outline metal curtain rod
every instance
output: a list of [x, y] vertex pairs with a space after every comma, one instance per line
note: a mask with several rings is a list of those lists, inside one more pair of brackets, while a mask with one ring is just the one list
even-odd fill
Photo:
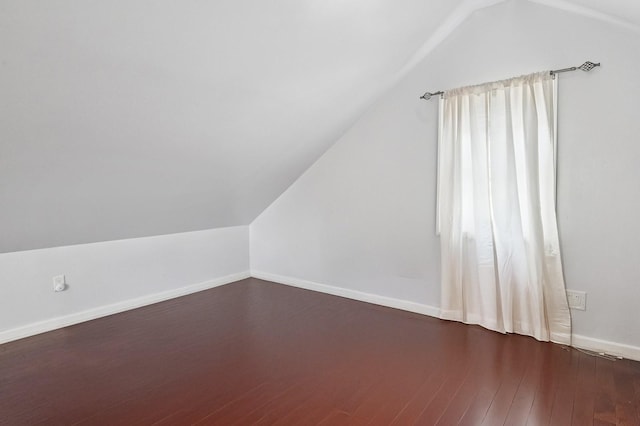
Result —
[[[587, 61], [582, 64], [583, 65], [549, 71], [551, 75], [555, 75], [560, 73], [569, 72], [573, 71], [580, 70], [587, 72], [592, 70], [592, 69], [601, 65], [600, 63], [596, 63]], [[439, 91], [435, 92], [427, 92], [420, 96], [420, 99], [428, 100], [435, 96], [444, 94], [444, 91]]]

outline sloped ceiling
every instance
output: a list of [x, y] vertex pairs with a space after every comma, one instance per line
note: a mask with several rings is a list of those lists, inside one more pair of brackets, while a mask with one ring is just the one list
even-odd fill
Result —
[[[248, 224], [337, 139], [378, 95], [425, 55], [475, 9], [500, 2], [496, 0], [291, 0], [142, 1], [64, 0], [45, 2], [34, 0], [0, 0], [0, 252], [20, 250]], [[640, 22], [640, 4], [631, 0], [576, 0], [572, 2], [541, 0], [537, 1], [581, 13], [594, 11], [630, 24]]]
[[377, 93], [381, 82], [392, 76], [429, 35], [438, 22], [455, 8], [460, 0], [282, 0], [150, 1], [60, 0], [48, 2], [33, 0], [0, 0], [0, 252], [247, 224], [292, 183], [339, 135]]

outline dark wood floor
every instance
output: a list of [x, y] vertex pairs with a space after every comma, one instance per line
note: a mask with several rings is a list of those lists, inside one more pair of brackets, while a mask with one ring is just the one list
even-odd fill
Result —
[[577, 425], [640, 424], [640, 362], [610, 361], [517, 335], [505, 336], [478, 328], [256, 280], [255, 278], [0, 346], [0, 425], [103, 425], [181, 425], [186, 424], [255, 425], [370, 425], [452, 424]]

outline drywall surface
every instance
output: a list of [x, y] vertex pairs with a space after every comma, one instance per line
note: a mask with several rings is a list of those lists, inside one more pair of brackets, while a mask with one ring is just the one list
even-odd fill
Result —
[[173, 2], [141, 0], [122, 1], [62, 0], [45, 4], [36, 0], [2, 0], [0, 8], [0, 252], [6, 252], [249, 224], [339, 137], [383, 89], [410, 56], [460, 0], [303, 1], [222, 0]]
[[[242, 226], [159, 236], [0, 254], [0, 335], [10, 336], [12, 330], [26, 328], [28, 332], [31, 326], [38, 323], [45, 323], [32, 329], [37, 332], [67, 324], [65, 318], [78, 318], [84, 320], [92, 318], [92, 312], [103, 312], [104, 307], [115, 306], [134, 307], [125, 304], [131, 299], [152, 300], [158, 294], [180, 293], [184, 288], [196, 285], [200, 289], [207, 288], [207, 283], [220, 284], [219, 280], [247, 277], [249, 268], [249, 226]], [[68, 286], [66, 291], [54, 293], [51, 277], [65, 273]]]
[[251, 224], [251, 270], [438, 307], [439, 303], [439, 241], [434, 231], [436, 170], [437, 100], [426, 102], [417, 99], [425, 91], [451, 88], [545, 70], [581, 64], [584, 60], [601, 61], [603, 66], [589, 74], [577, 72], [560, 76], [559, 101], [559, 136], [558, 213], [567, 288], [587, 291], [587, 311], [573, 311], [574, 334], [640, 347], [640, 317], [637, 313], [637, 303], [640, 298], [640, 245], [637, 240], [640, 230], [640, 151], [637, 103], [640, 98], [640, 81], [636, 75], [640, 64], [640, 35], [624, 28], [528, 2], [513, 1], [476, 12], [395, 87], [379, 100], [326, 154]]

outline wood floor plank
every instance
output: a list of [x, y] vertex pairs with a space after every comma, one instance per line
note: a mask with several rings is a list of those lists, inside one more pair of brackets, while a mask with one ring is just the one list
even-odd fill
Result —
[[628, 369], [625, 361], [616, 361], [613, 366], [613, 380], [615, 389], [616, 421], [618, 425], [635, 425], [640, 424], [640, 416], [638, 416], [638, 402], [635, 395], [634, 376], [632, 372]]
[[594, 404], [594, 419], [612, 424], [616, 424], [616, 402], [615, 387], [613, 377], [613, 365], [615, 361], [600, 358], [596, 358], [596, 379], [597, 387]]
[[[477, 396], [485, 391], [487, 384], [491, 387], [497, 390], [496, 382], [491, 383], [491, 379], [496, 377], [495, 370], [502, 362], [503, 353], [491, 350], [493, 344], [489, 340], [497, 336], [487, 333], [477, 333], [473, 346], [477, 348], [477, 352], [473, 358], [469, 371], [462, 385], [456, 392], [448, 406], [436, 424], [442, 425], [457, 424], [472, 421], [472, 424], [480, 424], [486, 414], [486, 409], [480, 414], [477, 410]], [[492, 398], [495, 393], [493, 391]]]
[[391, 425], [395, 426], [415, 424], [417, 420], [423, 413], [443, 385], [446, 379], [446, 374], [442, 369], [435, 372], [426, 379], [414, 395], [396, 415], [396, 417], [392, 420]]
[[551, 418], [551, 425], [563, 426], [571, 424], [573, 415], [574, 401], [576, 390], [580, 359], [580, 352], [574, 350], [569, 352], [569, 357], [568, 362], [560, 374], [561, 379], [556, 391]]
[[571, 357], [571, 350], [558, 345], [552, 345], [544, 353], [540, 373], [539, 384], [535, 394], [533, 403], [527, 419], [527, 426], [546, 425], [550, 423], [557, 391], [562, 379], [567, 377], [563, 373], [567, 366]]
[[524, 351], [520, 351], [513, 347], [519, 343], [524, 343], [515, 339], [511, 339], [506, 342], [507, 348], [504, 353], [506, 358], [505, 366], [502, 373], [503, 377], [502, 382], [482, 422], [483, 425], [489, 425], [504, 424], [527, 367], [529, 361], [528, 354]]
[[580, 357], [579, 370], [577, 382], [577, 387], [573, 403], [572, 425], [577, 426], [592, 425], [594, 418], [594, 410], [596, 386], [596, 358], [581, 352]]
[[239, 282], [10, 343], [0, 346], [0, 425], [159, 425], [336, 425], [509, 424], [640, 425], [640, 362], [610, 361], [523, 336], [498, 334], [484, 329], [249, 278]]
[[[504, 365], [503, 353], [500, 349], [502, 346], [497, 345], [496, 342], [489, 342], [480, 356], [485, 357], [479, 367], [484, 373], [478, 385], [478, 389], [466, 411], [460, 421], [460, 425], [474, 426], [482, 423], [501, 384], [503, 376], [501, 369]], [[486, 335], [484, 339], [494, 338], [499, 336], [492, 336]]]
[[536, 342], [527, 342], [528, 347], [523, 346], [521, 350], [535, 352], [532, 357], [527, 357], [527, 364], [525, 372], [518, 386], [505, 420], [505, 425], [522, 425], [526, 424], [536, 394], [538, 390], [540, 376], [539, 372], [541, 368], [543, 360], [541, 352], [548, 349], [549, 347], [536, 344]]
[[[436, 392], [435, 395], [425, 407], [421, 414], [416, 421], [416, 424], [425, 425], [434, 425], [442, 416], [469, 374], [472, 363], [471, 357], [461, 357], [457, 356], [449, 366], [443, 383]], [[460, 353], [468, 353], [469, 348], [462, 346], [458, 348]]]

